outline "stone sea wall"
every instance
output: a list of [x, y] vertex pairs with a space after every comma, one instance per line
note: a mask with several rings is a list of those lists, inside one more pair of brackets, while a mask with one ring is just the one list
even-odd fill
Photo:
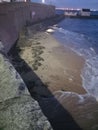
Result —
[[41, 4], [28, 2], [14, 2], [10, 3], [0, 3], [0, 40], [3, 44], [5, 49], [6, 54], [7, 53], [13, 45], [17, 39], [18, 39], [20, 30], [26, 25], [32, 23], [37, 22], [44, 19], [52, 17], [56, 16], [55, 15], [55, 8], [54, 6]]
[[26, 86], [20, 76], [16, 71], [13, 66], [10, 62], [7, 57], [6, 57], [2, 54], [0, 54], [0, 130], [52, 130], [52, 128], [50, 124], [47, 119], [42, 112], [39, 105], [38, 105], [37, 101], [36, 101], [32, 98], [31, 97], [26, 87]]
[[0, 3], [0, 130], [52, 130], [52, 128], [46, 117], [44, 115], [40, 107], [37, 102], [32, 98], [31, 97], [24, 82], [13, 66], [10, 62], [9, 58], [7, 57], [6, 53], [8, 53], [11, 48], [19, 37], [19, 33], [25, 25], [39, 21], [48, 18], [53, 17], [55, 14], [55, 7], [46, 5], [33, 3], [20, 2], [17, 2], [13, 3]]

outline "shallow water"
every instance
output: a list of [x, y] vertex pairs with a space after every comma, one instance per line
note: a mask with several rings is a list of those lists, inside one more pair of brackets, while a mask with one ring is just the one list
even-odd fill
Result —
[[82, 81], [82, 85], [86, 90], [86, 91], [97, 99], [98, 99], [98, 20], [82, 19], [71, 19], [69, 18], [64, 20], [60, 23], [59, 23], [58, 27], [54, 27], [55, 32], [54, 33], [53, 35], [66, 47], [66, 46], [70, 48], [85, 59], [85, 63], [84, 68], [83, 68], [81, 73]]

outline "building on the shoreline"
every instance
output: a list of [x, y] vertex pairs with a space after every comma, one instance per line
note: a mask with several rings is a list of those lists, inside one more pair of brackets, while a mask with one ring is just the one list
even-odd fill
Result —
[[56, 8], [56, 14], [62, 14], [66, 16], [64, 17], [77, 18], [94, 18], [92, 19], [97, 18], [98, 20], [98, 10], [92, 9], [94, 10], [90, 9], [84, 9], [86, 8], [81, 9], [77, 8], [78, 9], [68, 8]]
[[77, 10], [65, 10], [65, 14], [64, 12], [65, 16], [77, 16], [78, 13]]
[[64, 14], [66, 16], [77, 16], [78, 14], [78, 10], [72, 9], [63, 9], [65, 8], [59, 9], [57, 8], [56, 10], [56, 14]]
[[90, 9], [82, 9], [80, 12], [80, 16], [90, 16], [91, 14], [91, 13]]

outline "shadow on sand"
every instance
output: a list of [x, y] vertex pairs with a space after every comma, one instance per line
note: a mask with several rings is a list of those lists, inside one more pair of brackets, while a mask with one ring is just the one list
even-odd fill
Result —
[[[52, 126], [54, 130], [82, 130], [75, 121], [67, 110], [59, 103], [48, 89], [47, 85], [45, 85], [32, 69], [30, 67], [19, 55], [19, 53], [21, 50], [15, 46], [11, 49], [11, 50], [8, 55], [12, 57], [13, 58], [12, 63], [13, 64], [15, 68], [21, 76], [27, 86], [28, 89], [32, 97], [33, 98], [37, 100], [43, 112], [48, 119]], [[28, 78], [29, 76], [30, 78], [30, 79]]]

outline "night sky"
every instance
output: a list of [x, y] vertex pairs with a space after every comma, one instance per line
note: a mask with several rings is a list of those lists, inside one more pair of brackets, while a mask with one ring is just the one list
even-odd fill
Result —
[[[98, 9], [98, 0], [44, 0], [47, 2], [45, 3], [52, 4], [53, 4], [57, 6], [58, 7], [63, 7], [68, 8], [66, 7], [71, 8], [87, 8], [94, 9]], [[32, 0], [32, 2], [41, 2], [41, 0]]]

